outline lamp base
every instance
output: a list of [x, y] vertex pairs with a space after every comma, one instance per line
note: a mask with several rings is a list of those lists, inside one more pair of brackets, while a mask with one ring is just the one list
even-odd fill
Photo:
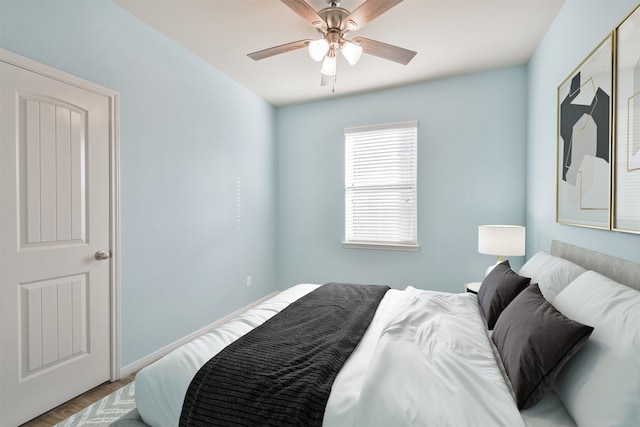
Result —
[[485, 273], [485, 277], [499, 264], [503, 262], [505, 259], [505, 257], [503, 256], [498, 256], [497, 262], [494, 264], [488, 267]]

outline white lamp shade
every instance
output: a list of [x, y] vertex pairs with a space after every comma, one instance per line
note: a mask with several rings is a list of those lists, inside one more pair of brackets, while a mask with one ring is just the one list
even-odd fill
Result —
[[480, 225], [478, 228], [478, 253], [501, 256], [521, 256], [525, 255], [525, 227], [518, 225]]
[[321, 69], [321, 74], [328, 76], [335, 76], [336, 74], [336, 59], [335, 54], [330, 54], [333, 52], [328, 52], [330, 53], [325, 56]]
[[329, 43], [324, 39], [320, 39], [309, 42], [308, 47], [308, 51], [310, 56], [314, 61], [318, 62], [322, 60], [325, 56], [329, 50]]
[[363, 52], [363, 48], [358, 44], [349, 41], [345, 41], [341, 47], [341, 51], [344, 57], [346, 58], [350, 65], [354, 65], [358, 62], [361, 57]]

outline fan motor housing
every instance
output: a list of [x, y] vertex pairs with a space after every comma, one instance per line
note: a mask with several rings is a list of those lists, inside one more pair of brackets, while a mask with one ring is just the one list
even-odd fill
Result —
[[346, 29], [346, 22], [344, 22], [345, 18], [350, 15], [349, 11], [343, 8], [337, 7], [329, 7], [319, 11], [318, 14], [326, 23], [328, 28], [326, 29], [329, 30], [336, 29], [342, 32]]

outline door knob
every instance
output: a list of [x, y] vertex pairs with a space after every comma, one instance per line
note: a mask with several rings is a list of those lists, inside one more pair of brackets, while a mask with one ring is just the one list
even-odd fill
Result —
[[102, 250], [95, 252], [95, 258], [98, 260], [105, 260], [110, 258], [110, 252], [108, 251]]

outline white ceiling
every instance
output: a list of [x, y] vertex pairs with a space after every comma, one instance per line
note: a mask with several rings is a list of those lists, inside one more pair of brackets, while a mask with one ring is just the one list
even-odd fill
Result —
[[[330, 86], [320, 87], [320, 63], [312, 62], [305, 48], [258, 61], [247, 58], [248, 53], [297, 40], [318, 38], [319, 32], [279, 0], [113, 0], [118, 4], [206, 61], [220, 71], [274, 105], [278, 106], [384, 88], [496, 68], [527, 63], [563, 4], [565, 0], [405, 0], [358, 31], [349, 33], [347, 39], [358, 35], [417, 51], [415, 58], [406, 66], [365, 54], [355, 66], [351, 66], [341, 57], [338, 61], [337, 83], [333, 94]], [[341, 7], [353, 12], [364, 0], [342, 0]], [[327, 0], [306, 0], [316, 11], [328, 6]]]

